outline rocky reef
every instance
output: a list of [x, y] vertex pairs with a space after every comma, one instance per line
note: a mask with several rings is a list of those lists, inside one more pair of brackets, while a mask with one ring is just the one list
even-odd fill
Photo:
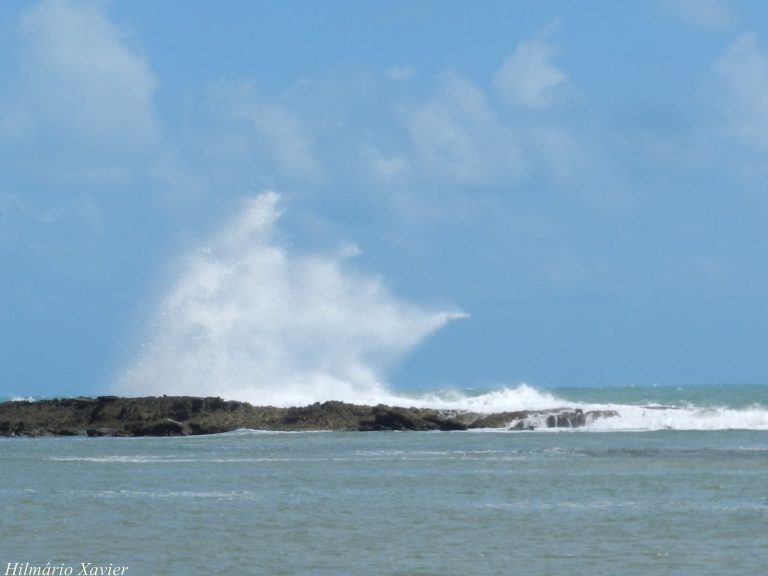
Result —
[[493, 428], [513, 430], [533, 430], [539, 428], [578, 428], [600, 418], [616, 416], [614, 411], [586, 411], [575, 409], [536, 410], [487, 414], [419, 408], [408, 408], [382, 405], [368, 406], [332, 401], [301, 407], [282, 408], [267, 406], [254, 406], [245, 402], [227, 401], [217, 397], [154, 397], [126, 398], [114, 396], [102, 396], [94, 398], [81, 397], [31, 401], [10, 401], [0, 403], [0, 436], [176, 436], [221, 433], [245, 428], [274, 431], [300, 431], [321, 430], [344, 431], [441, 431]]

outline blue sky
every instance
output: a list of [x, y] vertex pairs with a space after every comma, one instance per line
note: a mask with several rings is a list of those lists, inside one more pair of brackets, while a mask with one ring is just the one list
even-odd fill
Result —
[[262, 379], [260, 386], [386, 381], [396, 389], [506, 386], [526, 382], [538, 387], [765, 382], [768, 371], [768, 266], [768, 5], [759, 1], [682, 0], [490, 2], [426, 1], [235, 2], [73, 1], [7, 2], [0, 7], [0, 395], [98, 394], [106, 391], [206, 393], [204, 381]]

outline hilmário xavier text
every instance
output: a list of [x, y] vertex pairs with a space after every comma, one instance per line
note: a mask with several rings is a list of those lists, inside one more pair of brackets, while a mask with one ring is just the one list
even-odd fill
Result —
[[62, 563], [31, 564], [28, 562], [8, 562], [3, 576], [123, 576], [128, 572], [129, 566], [117, 566], [112, 563], [106, 564], [96, 564], [92, 562], [81, 562], [75, 565], [70, 565]]

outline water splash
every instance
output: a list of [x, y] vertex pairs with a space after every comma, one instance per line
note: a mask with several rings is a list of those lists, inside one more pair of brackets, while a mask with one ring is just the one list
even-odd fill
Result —
[[332, 399], [373, 404], [390, 395], [383, 382], [386, 371], [427, 336], [451, 320], [466, 316], [457, 310], [428, 310], [402, 301], [391, 294], [379, 279], [352, 271], [345, 262], [354, 252], [330, 255], [302, 255], [289, 252], [274, 239], [273, 231], [279, 216], [279, 195], [269, 192], [250, 200], [239, 215], [206, 246], [190, 255], [177, 282], [163, 302], [152, 326], [152, 335], [133, 366], [120, 376], [116, 391], [128, 395], [214, 395], [261, 404], [288, 406]]
[[[652, 402], [625, 402], [607, 401], [613, 394], [611, 389], [590, 389], [593, 396], [605, 395], [606, 401], [576, 401], [524, 384], [513, 387], [507, 387], [475, 394], [458, 391], [427, 392], [416, 395], [391, 397], [387, 399], [390, 404], [484, 413], [527, 411], [582, 410], [588, 413], [594, 411], [612, 411], [617, 413], [616, 417], [595, 418], [578, 430], [605, 432], [675, 430], [768, 430], [768, 406], [758, 401], [748, 405], [724, 405], [720, 390], [712, 388], [709, 400], [700, 390], [699, 395], [705, 402], [701, 404], [693, 404], [687, 401], [672, 401], [664, 404]], [[530, 417], [530, 422], [543, 430], [548, 412]], [[679, 389], [682, 396], [685, 389]]]
[[559, 408], [573, 404], [548, 392], [539, 390], [527, 384], [523, 383], [515, 387], [506, 387], [488, 391], [478, 394], [469, 394], [463, 391], [447, 390], [421, 393], [417, 395], [407, 395], [395, 396], [389, 399], [391, 404], [482, 413], [507, 412], [530, 410], [543, 410]]

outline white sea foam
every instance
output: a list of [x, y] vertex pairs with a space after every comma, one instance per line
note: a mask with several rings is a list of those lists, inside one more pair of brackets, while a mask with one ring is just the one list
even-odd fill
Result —
[[[605, 431], [697, 430], [768, 430], [768, 408], [757, 404], [744, 408], [734, 408], [718, 406], [706, 407], [687, 405], [678, 406], [649, 403], [641, 405], [602, 403], [573, 402], [525, 384], [512, 388], [505, 388], [477, 395], [469, 395], [458, 392], [428, 393], [416, 397], [400, 396], [390, 396], [381, 400], [392, 404], [486, 413], [533, 410], [556, 411], [560, 409], [569, 410], [580, 409], [588, 413], [592, 411], [614, 411], [618, 415], [611, 417], [588, 418], [588, 424], [580, 430]], [[541, 429], [545, 426], [547, 413], [530, 417], [530, 423]]]
[[[111, 463], [122, 464], [173, 464], [206, 462], [211, 463], [255, 463], [284, 462], [293, 461], [296, 459], [282, 458], [256, 457], [242, 458], [226, 458], [204, 457], [187, 458], [175, 457], [149, 456], [141, 456], [137, 455], [133, 456], [108, 455], [95, 457], [79, 456], [65, 457], [53, 456], [46, 459], [50, 461], [63, 462]], [[307, 459], [307, 461], [315, 461], [318, 459]]]
[[553, 409], [570, 405], [567, 401], [558, 398], [552, 394], [535, 388], [526, 384], [521, 384], [515, 387], [502, 388], [482, 394], [474, 395], [452, 390], [422, 393], [418, 395], [398, 395], [389, 393], [381, 397], [379, 401], [383, 403], [396, 405], [485, 413], [530, 410], [540, 410]]
[[128, 490], [103, 490], [101, 491], [89, 492], [79, 491], [74, 494], [80, 497], [87, 496], [112, 499], [115, 498], [138, 498], [142, 500], [160, 498], [175, 498], [238, 500], [245, 500], [260, 499], [264, 496], [256, 492], [247, 490], [233, 491], [196, 491], [164, 490], [150, 491]]
[[618, 411], [618, 417], [599, 419], [590, 424], [589, 429], [609, 431], [688, 430], [768, 430], [768, 409], [761, 406], [739, 409], [723, 407], [699, 407], [691, 406], [676, 408], [655, 408], [640, 406], [616, 405], [609, 405], [596, 407]]

